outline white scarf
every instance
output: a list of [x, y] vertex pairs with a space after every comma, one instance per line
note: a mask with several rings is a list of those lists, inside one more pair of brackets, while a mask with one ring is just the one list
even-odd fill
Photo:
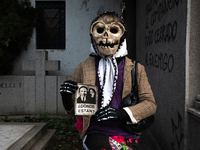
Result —
[[109, 105], [113, 97], [116, 87], [117, 80], [118, 76], [118, 68], [116, 58], [123, 57], [127, 55], [128, 54], [126, 46], [126, 38], [118, 50], [114, 55], [105, 57], [105, 56], [99, 54], [98, 51], [95, 51], [93, 46], [91, 43], [91, 55], [93, 55], [100, 56], [101, 58], [99, 62], [98, 73], [99, 80], [100, 84], [100, 87], [102, 91], [102, 96], [101, 107], [104, 107]]

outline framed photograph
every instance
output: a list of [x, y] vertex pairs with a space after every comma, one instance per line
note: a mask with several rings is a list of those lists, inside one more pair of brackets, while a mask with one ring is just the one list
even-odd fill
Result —
[[98, 108], [98, 102], [97, 104], [98, 98], [98, 94], [97, 87], [92, 85], [86, 85], [78, 83], [78, 89], [75, 94], [75, 115], [94, 115]]

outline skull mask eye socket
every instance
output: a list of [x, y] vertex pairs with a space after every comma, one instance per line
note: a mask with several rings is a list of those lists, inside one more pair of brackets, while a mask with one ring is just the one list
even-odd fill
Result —
[[106, 28], [104, 23], [102, 22], [95, 22], [91, 27], [91, 31], [89, 32], [95, 36], [99, 36], [101, 35], [105, 32], [105, 28]]
[[104, 32], [108, 31], [112, 34], [118, 34], [123, 35], [124, 31], [125, 33], [125, 29], [124, 27], [121, 23], [117, 22], [110, 23], [112, 24], [110, 25], [106, 25], [104, 22], [100, 21], [96, 21], [98, 22], [94, 22], [91, 27], [90, 32], [93, 36], [99, 36], [103, 34]]
[[104, 32], [104, 28], [100, 27], [96, 29], [97, 31], [97, 33], [102, 34]]
[[[119, 35], [123, 35], [125, 31], [125, 29], [124, 26], [122, 24], [118, 22], [115, 22], [111, 24], [109, 28], [110, 28], [110, 32], [111, 34], [114, 34], [115, 37], [118, 33]], [[115, 34], [116, 34], [116, 35]]]
[[116, 28], [112, 28], [111, 27], [110, 32], [114, 34], [118, 33], [118, 29]]

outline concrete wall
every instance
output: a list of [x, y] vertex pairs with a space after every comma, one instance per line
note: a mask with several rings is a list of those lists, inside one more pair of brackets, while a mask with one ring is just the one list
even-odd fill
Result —
[[[73, 72], [78, 63], [79, 63], [89, 56], [90, 50], [90, 43], [89, 28], [92, 21], [95, 17], [103, 12], [108, 11], [115, 11], [121, 14], [121, 9], [120, 5], [122, 0], [99, 0], [101, 1], [95, 0], [66, 0], [66, 49], [62, 50], [54, 49], [49, 49], [49, 59], [54, 60], [61, 60], [61, 70], [58, 72], [50, 72], [51, 75], [66, 75], [70, 76]], [[33, 72], [22, 71], [22, 62], [25, 60], [29, 60], [34, 59], [36, 47], [35, 33], [34, 31], [33, 37], [29, 46], [28, 51], [23, 52], [15, 64], [13, 75], [22, 75], [33, 74]], [[35, 6], [35, 0], [31, 0], [33, 6]]]
[[1, 76], [0, 79], [0, 103], [1, 101], [0, 110], [0, 116], [3, 115], [38, 115], [47, 113], [49, 115], [63, 115], [65, 114], [64, 109], [62, 103], [61, 96], [59, 92], [60, 84], [62, 82], [69, 79], [71, 77], [63, 76], [47, 76], [43, 79], [45, 84], [41, 87], [39, 86], [37, 82], [38, 78], [41, 79], [41, 77], [33, 76]]
[[[194, 0], [188, 0], [188, 25], [187, 34], [188, 32], [187, 39], [188, 39], [187, 44], [186, 58], [187, 62], [186, 70], [187, 84], [186, 89], [187, 87], [186, 98], [186, 108], [191, 107], [195, 108], [194, 107], [194, 102], [196, 94], [200, 94], [200, 41], [200, 26], [199, 28], [200, 22], [199, 18], [200, 14], [200, 1]], [[194, 112], [189, 115], [186, 112], [186, 118], [187, 124], [185, 132], [186, 137], [185, 144], [187, 146], [187, 150], [195, 150], [200, 149], [199, 139], [200, 133], [200, 107], [197, 107]], [[199, 115], [194, 115], [194, 114], [198, 114]]]
[[150, 84], [151, 84], [158, 107], [157, 112], [155, 116], [155, 122], [149, 130], [150, 130], [153, 138], [155, 138], [157, 143], [159, 143], [163, 150], [176, 149], [183, 150], [184, 144], [185, 106], [185, 93], [186, 87], [185, 83], [186, 79], [185, 73], [186, 61], [186, 35], [187, 13], [187, 0], [174, 0], [170, 1], [164, 0], [137, 0], [136, 23], [136, 59], [140, 61], [144, 65], [145, 65]]

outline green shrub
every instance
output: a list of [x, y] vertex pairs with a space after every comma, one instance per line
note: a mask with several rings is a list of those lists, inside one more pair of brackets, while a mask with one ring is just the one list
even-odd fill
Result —
[[12, 72], [14, 60], [18, 57], [21, 51], [26, 50], [27, 50], [27, 47], [30, 42], [32, 36], [33, 30], [33, 29], [36, 25], [37, 20], [37, 16], [38, 14], [36, 9], [32, 7], [30, 1], [28, 0], [0, 0], [0, 75], [4, 75], [9, 74]]

